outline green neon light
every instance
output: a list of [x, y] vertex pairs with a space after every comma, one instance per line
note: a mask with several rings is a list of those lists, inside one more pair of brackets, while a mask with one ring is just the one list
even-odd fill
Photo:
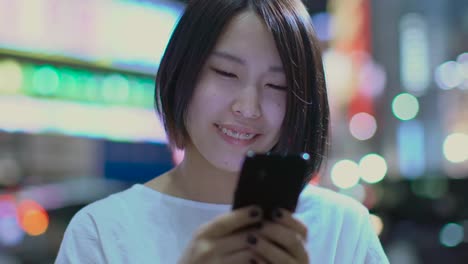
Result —
[[[143, 77], [129, 74], [93, 72], [88, 70], [77, 69], [69, 67], [58, 67], [50, 65], [37, 65], [15, 61], [15, 64], [21, 68], [22, 82], [20, 89], [15, 89], [16, 93], [36, 97], [48, 98], [60, 100], [67, 100], [102, 105], [114, 105], [129, 106], [141, 108], [153, 108], [154, 80], [150, 77]], [[11, 94], [11, 89], [7, 87], [0, 87], [0, 94]], [[0, 67], [0, 76], [8, 78], [8, 74], [2, 71], [3, 67]], [[0, 66], [4, 61], [0, 60]], [[11, 63], [10, 59], [7, 63]]]

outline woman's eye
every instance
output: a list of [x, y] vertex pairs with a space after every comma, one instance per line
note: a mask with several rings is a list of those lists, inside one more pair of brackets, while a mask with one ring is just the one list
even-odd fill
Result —
[[266, 85], [274, 89], [281, 90], [285, 90], [283, 91], [287, 90], [287, 87], [285, 86], [276, 85], [272, 84], [268, 84]]
[[237, 78], [237, 76], [235, 74], [221, 70], [220, 69], [212, 68], [213, 71], [220, 75], [224, 77], [233, 78]]

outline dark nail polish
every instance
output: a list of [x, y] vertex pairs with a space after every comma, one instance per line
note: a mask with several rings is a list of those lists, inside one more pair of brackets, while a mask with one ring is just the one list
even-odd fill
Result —
[[249, 216], [252, 218], [257, 218], [260, 214], [259, 210], [255, 208], [251, 210], [250, 209]]
[[254, 235], [250, 234], [247, 236], [247, 242], [252, 245], [255, 245], [257, 243], [257, 239]]
[[257, 223], [254, 225], [255, 230], [256, 229], [259, 230], [263, 227], [263, 223], [261, 222]]
[[251, 264], [257, 264], [258, 262], [254, 259], [250, 259], [249, 262]]
[[273, 211], [273, 215], [274, 219], [281, 219], [283, 217], [283, 213], [278, 209], [276, 209]]

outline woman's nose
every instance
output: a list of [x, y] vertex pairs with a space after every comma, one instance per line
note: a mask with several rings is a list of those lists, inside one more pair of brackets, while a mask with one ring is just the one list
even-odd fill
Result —
[[239, 94], [234, 102], [232, 106], [232, 110], [235, 115], [250, 119], [258, 119], [262, 114], [259, 95], [259, 91], [254, 87], [250, 87], [242, 90]]

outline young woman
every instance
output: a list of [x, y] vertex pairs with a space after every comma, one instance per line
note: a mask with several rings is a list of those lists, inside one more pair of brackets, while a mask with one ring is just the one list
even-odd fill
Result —
[[[171, 145], [185, 150], [184, 160], [173, 169], [144, 184], [136, 184], [129, 189], [89, 205], [76, 214], [66, 230], [56, 263], [289, 263], [389, 263], [379, 241], [371, 226], [367, 209], [353, 200], [322, 188], [305, 185], [295, 214], [278, 207], [273, 221], [262, 221], [262, 210], [254, 206], [231, 211], [232, 197], [241, 165], [247, 151], [279, 153], [283, 154], [308, 152], [312, 160], [309, 176], [318, 171], [327, 147], [329, 111], [321, 57], [309, 15], [300, 0], [192, 0], [188, 5], [171, 38], [157, 74], [155, 99]], [[304, 179], [305, 184], [311, 176]]]

